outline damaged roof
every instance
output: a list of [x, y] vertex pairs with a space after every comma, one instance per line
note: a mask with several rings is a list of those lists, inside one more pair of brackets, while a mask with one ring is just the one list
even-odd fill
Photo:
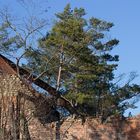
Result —
[[[0, 72], [4, 74], [17, 74], [17, 67], [15, 63], [14, 63], [10, 60], [4, 56], [0, 54]], [[35, 75], [31, 75], [29, 80], [32, 80], [33, 81], [33, 83], [47, 91], [52, 92], [51, 95], [52, 93], [55, 97], [58, 93], [57, 91], [56, 93], [56, 89], [52, 87], [48, 84], [40, 79], [36, 79], [34, 82], [33, 79], [37, 78], [36, 77]], [[21, 67], [19, 67], [19, 73], [22, 77], [23, 75], [28, 77], [30, 74], [31, 73]]]
[[[32, 74], [30, 72], [26, 70], [21, 67], [18, 67], [19, 69], [19, 74], [22, 76], [26, 75], [28, 77], [29, 75], [30, 77], [28, 80], [30, 80], [31, 81], [38, 86], [47, 91], [50, 95], [55, 96], [58, 100], [59, 105], [64, 107], [72, 114], [77, 114], [77, 115], [79, 114], [69, 101], [62, 96], [62, 94], [53, 87], [51, 86], [47, 83], [40, 79], [37, 79], [37, 76], [34, 75], [30, 76], [30, 75]], [[4, 56], [0, 54], [0, 73], [9, 74], [17, 74], [17, 68], [16, 64], [14, 63], [10, 60]], [[35, 79], [37, 80], [32, 80]]]

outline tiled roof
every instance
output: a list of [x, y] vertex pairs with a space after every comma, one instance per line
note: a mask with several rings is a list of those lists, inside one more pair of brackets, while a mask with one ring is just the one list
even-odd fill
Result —
[[2, 55], [0, 55], [0, 74], [16, 74], [16, 73], [11, 66], [7, 63], [6, 62], [6, 61]]

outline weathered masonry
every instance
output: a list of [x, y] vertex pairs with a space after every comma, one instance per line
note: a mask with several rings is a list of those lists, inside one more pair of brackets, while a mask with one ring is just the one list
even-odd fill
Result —
[[[17, 140], [21, 139], [28, 140], [44, 140], [55, 137], [55, 134], [51, 126], [50, 122], [57, 120], [58, 115], [56, 111], [52, 109], [53, 99], [52, 97], [49, 97], [41, 94], [35, 91], [30, 85], [26, 79], [18, 77], [16, 71], [16, 66], [9, 60], [3, 56], [1, 54], [0, 59], [0, 136], [2, 140]], [[28, 74], [23, 72], [25, 71], [24, 70], [21, 70], [22, 73], [26, 75]], [[44, 82], [40, 80], [42, 83]]]
[[[59, 119], [59, 115], [57, 111], [52, 108], [54, 101], [53, 96], [56, 96], [57, 93], [55, 89], [43, 81], [39, 79], [33, 83], [49, 92], [52, 96], [47, 96], [39, 93], [29, 85], [30, 80], [23, 77], [30, 75], [27, 71], [21, 68], [20, 69], [20, 73], [21, 77], [17, 77], [16, 65], [8, 59], [1, 55], [0, 56], [0, 140], [140, 140], [140, 116], [133, 118], [129, 118], [125, 120], [120, 120], [116, 118], [113, 119], [109, 122], [105, 124], [100, 124], [98, 120], [90, 118], [86, 118], [86, 120], [83, 125], [80, 119], [74, 120], [73, 118], [69, 117], [64, 120], [62, 124], [57, 127], [56, 123]], [[73, 112], [74, 110], [66, 100], [59, 96], [59, 104], [65, 107], [70, 111]]]

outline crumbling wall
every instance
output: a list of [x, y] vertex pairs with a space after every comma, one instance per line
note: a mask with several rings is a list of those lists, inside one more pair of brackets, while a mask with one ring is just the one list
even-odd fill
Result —
[[60, 136], [59, 140], [140, 140], [140, 116], [130, 119], [122, 120], [115, 118], [104, 124], [101, 124], [97, 119], [89, 118], [86, 119], [85, 124], [79, 119], [75, 120], [74, 118], [70, 117], [66, 118], [63, 123], [59, 122], [55, 122], [49, 123], [47, 119], [52, 119], [55, 114], [48, 116], [50, 111], [51, 105], [51, 99], [47, 100], [44, 96], [41, 96], [34, 91], [15, 75], [0, 75], [0, 139], [3, 140], [56, 140], [56, 135], [58, 132]]
[[73, 120], [74, 119], [70, 118], [65, 121], [64, 122], [61, 127], [61, 138], [64, 140], [140, 140], [140, 116], [138, 116], [133, 118], [128, 118], [125, 120], [120, 120], [119, 118], [115, 118], [104, 124], [98, 123], [100, 122], [96, 119], [91, 118], [87, 118], [86, 122], [83, 125], [81, 119], [73, 121]]
[[[5, 75], [0, 75], [0, 134], [1, 140], [18, 140], [20, 139], [29, 140], [31, 139], [36, 140], [40, 139], [43, 140], [43, 136], [45, 140], [50, 134], [51, 138], [53, 134], [49, 132], [52, 129], [46, 125], [47, 121], [48, 114], [51, 108], [50, 105], [51, 99], [44, 98], [46, 97], [44, 96], [40, 96], [40, 94], [35, 92], [30, 86], [15, 75], [9, 75], [3, 74]], [[41, 131], [38, 130], [40, 129]]]

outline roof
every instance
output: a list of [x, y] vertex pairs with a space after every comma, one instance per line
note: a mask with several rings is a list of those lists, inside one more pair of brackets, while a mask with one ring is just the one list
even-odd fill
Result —
[[[15, 63], [14, 63], [10, 60], [4, 56], [0, 54], [0, 71], [5, 74], [17, 74], [17, 67]], [[57, 93], [55, 88], [52, 87], [48, 84], [42, 80], [41, 79], [37, 79], [34, 81], [32, 80], [36, 78], [35, 74], [34, 76], [33, 74], [30, 79], [28, 79], [33, 81], [33, 83], [47, 91], [52, 92], [50, 93], [56, 96], [58, 93]], [[30, 74], [30, 72], [26, 70], [21, 67], [19, 67], [19, 72], [22, 77], [23, 75], [28, 77]]]
[[[54, 96], [58, 99], [59, 99], [59, 105], [65, 107], [69, 112], [73, 114], [74, 113], [78, 114], [78, 112], [76, 110], [67, 99], [64, 98], [59, 91], [58, 91], [53, 87], [51, 86], [47, 83], [40, 79], [37, 79], [37, 75], [36, 77], [35, 75], [29, 76], [31, 75], [29, 71], [26, 70], [21, 67], [19, 67], [19, 73], [21, 76], [26, 75], [27, 77], [30, 76], [30, 78], [28, 79], [38, 86], [45, 90], [50, 94]], [[17, 67], [15, 63], [14, 63], [10, 60], [4, 56], [0, 54], [0, 74], [1, 72], [7, 74], [5, 73], [10, 74], [17, 74]], [[36, 79], [37, 80], [34, 80], [32, 79]]]
[[0, 55], [0, 73], [7, 74], [16, 74], [16, 73], [10, 65], [7, 65], [9, 64], [5, 62], [7, 61], [5, 61], [2, 55]]

